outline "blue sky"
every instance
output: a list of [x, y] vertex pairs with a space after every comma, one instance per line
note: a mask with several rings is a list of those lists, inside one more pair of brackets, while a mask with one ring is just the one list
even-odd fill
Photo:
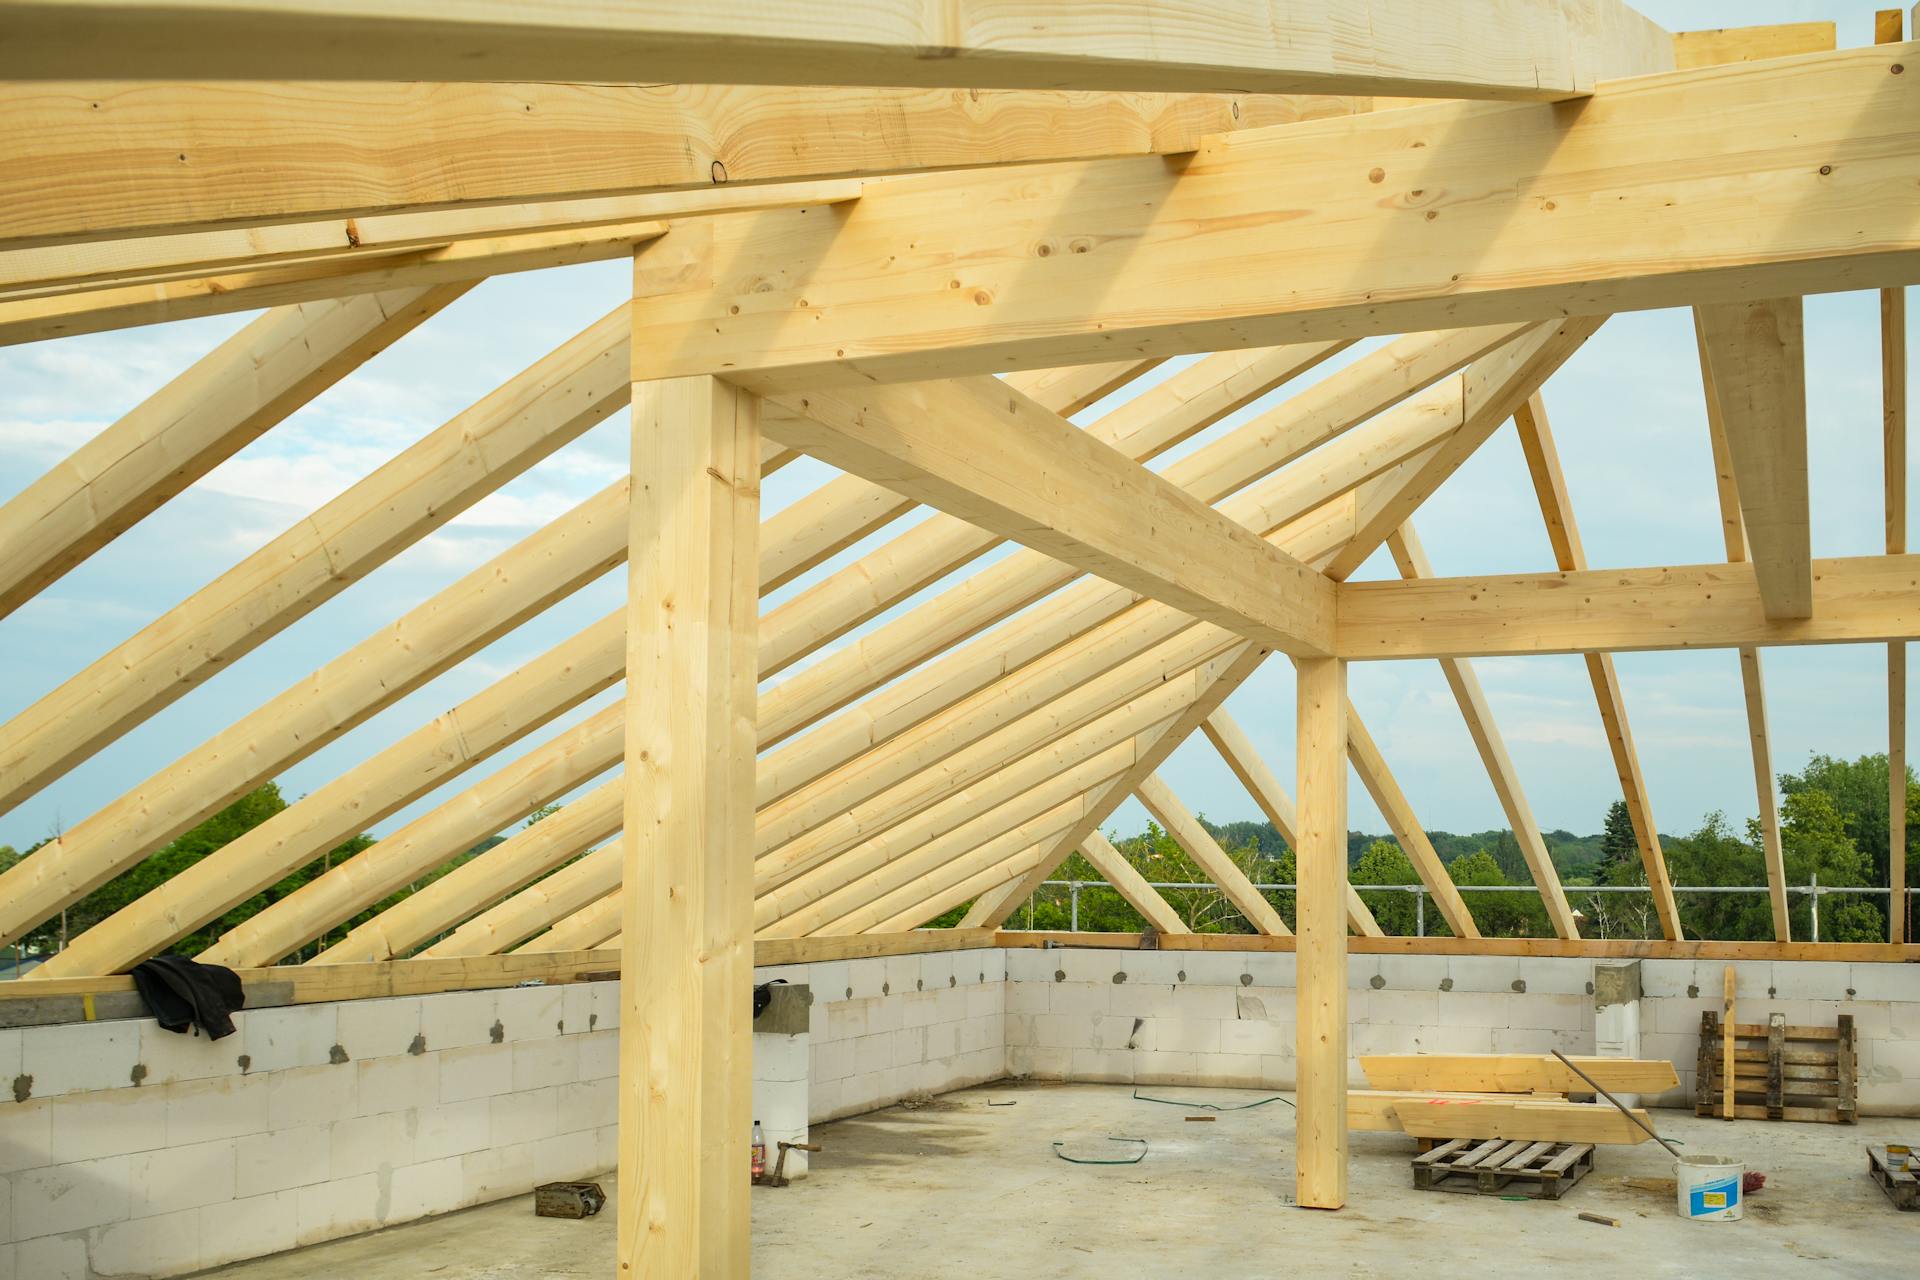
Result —
[[[627, 266], [614, 262], [486, 282], [0, 624], [0, 718], [11, 716], [323, 502], [617, 304], [628, 290]], [[0, 843], [23, 845], [77, 821], [358, 640], [621, 474], [627, 464], [625, 413], [589, 433], [0, 819]], [[1683, 311], [1616, 316], [1548, 385], [1545, 395], [1590, 563], [1604, 567], [1723, 559], [1691, 322]], [[246, 322], [231, 316], [0, 350], [0, 501], [10, 496]], [[1716, 808], [1740, 822], [1756, 809], [1737, 663], [1731, 651], [1620, 656], [1617, 664], [1660, 828], [1685, 832]], [[1877, 554], [1881, 548], [1879, 387], [1876, 297], [1842, 293], [1807, 300], [1814, 554]], [[1580, 660], [1547, 656], [1476, 664], [1541, 825], [1593, 832], [1619, 790]], [[1460, 832], [1506, 823], [1434, 663], [1355, 664], [1351, 694], [1425, 824]], [[1813, 750], [1846, 755], [1885, 749], [1884, 648], [1836, 646], [1764, 653], [1776, 770], [1797, 769]], [[1416, 521], [1438, 573], [1521, 572], [1551, 568], [1551, 555], [1510, 424], [1428, 502]], [[317, 786], [619, 605], [624, 571], [607, 576], [284, 774], [290, 797]], [[1834, 18], [1843, 46], [1871, 42], [1872, 4], [1680, 3], [1647, 0], [1638, 7], [1670, 29]], [[1228, 702], [1282, 779], [1292, 778], [1293, 678], [1284, 660], [1273, 660]], [[1201, 738], [1179, 749], [1163, 772], [1189, 805], [1218, 820], [1257, 816], [1254, 807]], [[832, 473], [807, 460], [768, 478], [766, 511], [780, 508]], [[374, 828], [386, 832], [551, 735], [548, 730]], [[771, 605], [907, 526], [903, 522], [770, 598]], [[1379, 832], [1385, 825], [1356, 782], [1350, 825]], [[1136, 831], [1146, 814], [1130, 801], [1109, 825]], [[620, 694], [617, 688], [559, 722], [572, 723]], [[1392, 576], [1383, 554], [1356, 576]], [[1202, 443], [1246, 418], [1243, 412], [1193, 443]]]

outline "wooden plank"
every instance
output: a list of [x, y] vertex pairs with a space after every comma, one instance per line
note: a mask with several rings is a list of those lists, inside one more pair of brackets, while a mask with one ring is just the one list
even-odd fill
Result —
[[1449, 872], [1438, 856], [1374, 740], [1350, 701], [1346, 710], [1348, 755], [1360, 778], [1454, 935], [1465, 939], [1482, 936]]
[[100, 287], [187, 279], [242, 267], [284, 262], [371, 258], [403, 250], [442, 246], [457, 240], [560, 231], [757, 209], [831, 206], [859, 198], [860, 184], [856, 178], [825, 181], [715, 187], [705, 190], [604, 197], [594, 199], [387, 214], [0, 251], [0, 290], [13, 297]]
[[[1569, 6], [1553, 0], [1460, 0], [1442, 12], [1415, 0], [1319, 0], [1310, 3], [1217, 5], [1198, 11], [1170, 0], [1128, 0], [1090, 8], [1056, 7], [1042, 20], [995, 3], [849, 7], [826, 0], [791, 0], [778, 6], [719, 0], [692, 9], [664, 0], [506, 8], [480, 0], [369, 7], [346, 0], [311, 0], [299, 6], [239, 6], [214, 0], [7, 0], [0, 8], [0, 76], [16, 79], [87, 75], [130, 80], [515, 80], [627, 84], [665, 82], [1135, 90], [1224, 88], [1294, 93], [1392, 93], [1553, 101], [1585, 94], [1595, 79], [1672, 66], [1671, 37], [1618, 0]], [[1501, 32], [1495, 43], [1467, 38], [1475, 30]], [[205, 39], [206, 24], [218, 22], [221, 39]]]
[[[1785, 1065], [1782, 1061], [1785, 1043], [1784, 1035], [1785, 1025], [1784, 1015], [1775, 1013], [1769, 1020], [1769, 1035], [1765, 1081], [1767, 1093], [1767, 1105], [1771, 1118], [1780, 1118], [1780, 1111], [1784, 1104], [1785, 1082]], [[1738, 1075], [1738, 1065], [1734, 1055], [1730, 1055], [1722, 1064], [1722, 1071]]]
[[1048, 91], [772, 88], [731, 84], [582, 85], [569, 76], [553, 83], [432, 83], [409, 78], [393, 83], [76, 81], [0, 85], [0, 115], [16, 124], [0, 143], [0, 241], [15, 246], [427, 210], [601, 197], [838, 179], [904, 171], [1190, 151], [1208, 134], [1366, 110], [1365, 99], [1272, 96], [1095, 94]]
[[[1885, 549], [1891, 555], [1907, 551], [1907, 400], [1908, 394], [1906, 306], [1904, 289], [1889, 289], [1880, 295], [1883, 418]], [[1889, 941], [1896, 944], [1907, 941], [1910, 909], [1907, 888], [1907, 650], [1904, 642], [1889, 643], [1887, 659], [1889, 762]], [[1896, 10], [1880, 12], [1875, 39], [1900, 39], [1903, 14]]]
[[[1604, 86], [1577, 112], [1527, 105], [1462, 104], [1414, 108], [1213, 138], [1180, 170], [1125, 160], [1042, 166], [1012, 174], [919, 175], [869, 183], [847, 219], [826, 227], [784, 212], [703, 220], [715, 238], [703, 269], [643, 303], [637, 323], [655, 338], [649, 373], [662, 376], [713, 369], [776, 373], [791, 387], [843, 382], [850, 376], [896, 381], [1085, 361], [1329, 338], [1904, 284], [1920, 277], [1920, 235], [1899, 196], [1917, 144], [1901, 123], [1920, 109], [1920, 84], [1889, 69], [1914, 60], [1903, 45], [1650, 76]], [[810, 264], [805, 280], [768, 290], [796, 260]], [[969, 253], [956, 271], [951, 245], [964, 226]], [[705, 335], [697, 346], [672, 340], [692, 327]], [[973, 224], [981, 207], [997, 213], [986, 231]]]
[[[1451, 1095], [1423, 1100], [1401, 1098], [1392, 1105], [1399, 1127], [1412, 1136], [1430, 1138], [1476, 1137], [1489, 1134], [1510, 1141], [1542, 1141], [1631, 1145], [1648, 1140], [1646, 1134], [1617, 1110], [1604, 1104], [1581, 1104], [1507, 1100]], [[1651, 1125], [1647, 1112], [1636, 1108], [1632, 1114]]]
[[1843, 1123], [1856, 1123], [1858, 1116], [1857, 1086], [1858, 1070], [1856, 1031], [1853, 1014], [1839, 1014], [1837, 1020], [1837, 1074], [1839, 1089], [1837, 1106]]
[[805, 420], [784, 420], [774, 428], [783, 443], [1091, 572], [1274, 647], [1302, 654], [1323, 653], [1330, 642], [1332, 586], [1316, 573], [1168, 480], [1139, 465], [995, 378], [976, 378], [952, 382], [789, 393], [774, 385], [750, 384]]
[[[1478, 955], [1610, 959], [1759, 960], [1817, 960], [1858, 963], [1906, 963], [1920, 961], [1920, 944], [1896, 946], [1884, 943], [1781, 943], [1770, 941], [1727, 942], [1714, 940], [1499, 938], [1389, 937], [1348, 939], [1352, 954], [1409, 955]], [[1140, 933], [1034, 931], [1000, 930], [1000, 944], [1008, 946], [1076, 946], [1132, 949], [1141, 946]], [[1157, 945], [1169, 950], [1284, 952], [1294, 950], [1295, 939], [1239, 935], [1192, 934], [1160, 939]]]
[[639, 245], [665, 235], [668, 223], [648, 221], [574, 230], [455, 241], [450, 244], [359, 259], [351, 258], [252, 269], [158, 283], [117, 286], [0, 302], [0, 346], [411, 287], [477, 282], [484, 277], [626, 257]]
[[0, 618], [5, 616], [245, 446], [462, 295], [470, 285], [460, 284], [406, 289], [280, 308], [255, 320], [0, 507]]
[[1347, 964], [1344, 892], [1347, 881], [1347, 780], [1346, 669], [1337, 658], [1298, 662], [1296, 736], [1298, 816], [1296, 919], [1297, 926], [1296, 1101], [1296, 1203], [1307, 1208], [1339, 1209], [1347, 1199]]
[[750, 396], [713, 378], [666, 384], [634, 423], [632, 535], [628, 586], [625, 846], [617, 1257], [622, 1271], [646, 1275], [746, 1275], [749, 1261], [749, 1183], [743, 1176], [752, 1117], [750, 998], [753, 959], [750, 922], [759, 505], [757, 405]]
[[[1734, 1059], [1735, 1041], [1736, 969], [1731, 964], [1724, 968], [1722, 1023], [1721, 1070], [1724, 1074]], [[1724, 1084], [1722, 1102], [1722, 1119], [1734, 1119], [1734, 1091], [1732, 1079], [1729, 1074]]]
[[[523, 942], [591, 907], [620, 887], [626, 855], [622, 839], [613, 839], [484, 911], [420, 952], [427, 956], [485, 955], [514, 951]], [[606, 926], [593, 942], [620, 926], [621, 903], [615, 902], [603, 917]], [[610, 784], [624, 805], [626, 789], [624, 775]], [[558, 943], [550, 943], [537, 950], [569, 949]], [[313, 963], [328, 962], [324, 954]]]
[[[1370, 1086], [1376, 1089], [1487, 1093], [1592, 1092], [1575, 1073], [1549, 1055], [1515, 1054], [1417, 1054], [1409, 1055], [1361, 1055], [1359, 1062]], [[1659, 1059], [1630, 1059], [1575, 1056], [1571, 1061], [1603, 1087], [1618, 1093], [1658, 1094], [1677, 1088], [1679, 1080], [1671, 1062]]]
[[[1681, 936], [1679, 916], [1638, 756], [1635, 749], [1617, 674], [1610, 654], [1583, 655], [1663, 935], [1672, 939]], [[1536, 392], [1514, 419], [1558, 567], [1563, 570], [1582, 570], [1588, 567], [1543, 401]]]
[[1133, 791], [1137, 798], [1260, 934], [1285, 935], [1292, 932], [1271, 904], [1231, 859], [1157, 773], [1149, 773]]
[[1822, 559], [1813, 561], [1815, 610], [1811, 619], [1772, 620], [1766, 616], [1752, 565], [1714, 564], [1394, 582], [1343, 583], [1339, 589], [1338, 647], [1343, 656], [1353, 660], [1682, 649], [1903, 640], [1920, 636], [1920, 556], [1905, 555]]
[[1807, 618], [1813, 609], [1808, 488], [1804, 324], [1799, 297], [1695, 308], [1695, 316], [1734, 470], [1748, 546], [1767, 616], [1772, 619]]
[[1837, 46], [1837, 31], [1835, 22], [1811, 22], [1675, 32], [1673, 36], [1675, 67], [1680, 70], [1834, 50]]

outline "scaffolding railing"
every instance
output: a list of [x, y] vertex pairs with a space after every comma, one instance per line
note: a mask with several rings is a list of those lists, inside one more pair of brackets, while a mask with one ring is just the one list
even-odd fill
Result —
[[[1811, 941], [1820, 942], [1820, 898], [1833, 894], [1889, 898], [1891, 890], [1885, 887], [1820, 885], [1816, 874], [1804, 885], [1789, 886], [1786, 891], [1789, 896], [1803, 896], [1810, 901]], [[1429, 890], [1422, 884], [1388, 885], [1356, 884], [1352, 887], [1361, 892], [1405, 892], [1415, 895], [1415, 936], [1425, 937], [1426, 906]], [[1114, 889], [1110, 882], [1097, 880], [1047, 880], [1037, 888], [1064, 887], [1070, 891], [1070, 931], [1079, 932], [1079, 908], [1081, 891], [1088, 888]], [[1767, 894], [1771, 890], [1766, 885], [1735, 885], [1727, 886], [1673, 885], [1673, 894]], [[1566, 887], [1570, 897], [1592, 894], [1650, 894], [1646, 885], [1582, 885]], [[1498, 893], [1538, 894], [1534, 885], [1501, 885], [1497, 886], [1456, 886], [1463, 894]], [[1206, 882], [1146, 882], [1155, 890], [1217, 891], [1217, 886]], [[1260, 892], [1292, 892], [1298, 887], [1294, 884], [1257, 883], [1252, 886]], [[1037, 890], [1027, 901], [1029, 926]], [[1909, 907], [1918, 889], [1906, 889]]]

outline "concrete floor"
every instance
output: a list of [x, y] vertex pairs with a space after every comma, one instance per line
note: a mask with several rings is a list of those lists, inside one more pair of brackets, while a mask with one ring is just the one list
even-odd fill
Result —
[[[1284, 1102], [1188, 1123], [1189, 1109], [1134, 1100], [1126, 1086], [1002, 1084], [948, 1094], [914, 1109], [898, 1107], [816, 1128], [813, 1174], [789, 1189], [753, 1192], [754, 1269], [757, 1280], [849, 1280], [963, 1276], [970, 1280], [1112, 1280], [1115, 1276], [1221, 1280], [1295, 1273], [1371, 1277], [1415, 1270], [1423, 1276], [1481, 1277], [1550, 1268], [1581, 1276], [1684, 1277], [1734, 1274], [1878, 1277], [1911, 1269], [1920, 1216], [1897, 1213], [1865, 1172], [1864, 1141], [1920, 1140], [1920, 1121], [1866, 1121], [1857, 1127], [1705, 1120], [1674, 1111], [1656, 1112], [1657, 1128], [1693, 1152], [1738, 1155], [1769, 1178], [1741, 1223], [1691, 1223], [1675, 1216], [1672, 1191], [1636, 1187], [1627, 1180], [1670, 1179], [1672, 1162], [1656, 1144], [1598, 1150], [1595, 1170], [1558, 1203], [1417, 1191], [1411, 1185], [1412, 1140], [1392, 1134], [1353, 1134], [1349, 1208], [1333, 1214], [1292, 1208], [1293, 1113]], [[321, 1274], [380, 1280], [434, 1276], [475, 1280], [610, 1276], [614, 1215], [581, 1222], [538, 1219], [523, 1198], [206, 1273], [230, 1280], [301, 1280]], [[1075, 1166], [1054, 1157], [1050, 1143], [1061, 1139], [1068, 1155], [1127, 1154], [1112, 1134], [1146, 1138], [1151, 1150], [1137, 1166]], [[1267, 1095], [1161, 1086], [1142, 1090], [1159, 1097], [1230, 1104]], [[1618, 1230], [1576, 1220], [1582, 1210], [1621, 1218]]]

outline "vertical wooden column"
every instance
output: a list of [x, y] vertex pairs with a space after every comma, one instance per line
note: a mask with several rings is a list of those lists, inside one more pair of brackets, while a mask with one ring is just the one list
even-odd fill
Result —
[[[1905, 289], [1895, 288], [1881, 291], [1881, 317], [1885, 478], [1885, 549], [1890, 556], [1907, 551], [1907, 398]], [[1907, 653], [1905, 641], [1888, 644], [1889, 802], [1889, 941], [1897, 944], [1907, 942], [1906, 825], [1906, 709]], [[1891, 43], [1903, 40], [1904, 14], [1897, 9], [1876, 11], [1876, 43]]]
[[1296, 1201], [1301, 1207], [1337, 1209], [1345, 1203], [1347, 1178], [1347, 941], [1345, 907], [1347, 860], [1346, 662], [1332, 658], [1298, 660], [1296, 859], [1297, 1114]]
[[619, 1132], [618, 1275], [652, 1280], [733, 1279], [749, 1273], [750, 1014], [755, 734], [759, 448], [756, 400], [731, 385], [704, 375], [635, 386], [627, 657]]

